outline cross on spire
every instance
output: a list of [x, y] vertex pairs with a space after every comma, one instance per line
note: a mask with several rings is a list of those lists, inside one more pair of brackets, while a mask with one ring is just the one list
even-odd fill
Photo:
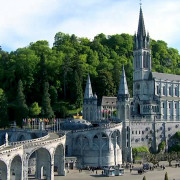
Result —
[[140, 6], [142, 6], [142, 0], [140, 0]]

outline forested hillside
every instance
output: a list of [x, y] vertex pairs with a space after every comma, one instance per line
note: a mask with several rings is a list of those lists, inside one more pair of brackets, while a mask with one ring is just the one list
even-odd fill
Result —
[[[27, 47], [18, 49], [10, 53], [0, 50], [0, 127], [8, 125], [8, 121], [16, 120], [19, 125], [21, 125], [21, 119], [25, 117], [44, 117], [48, 118], [55, 117], [64, 117], [68, 115], [69, 109], [73, 110], [81, 107], [83, 100], [83, 94], [88, 73], [90, 73], [93, 90], [100, 99], [103, 95], [110, 96], [116, 96], [119, 86], [122, 67], [124, 63], [129, 89], [132, 95], [133, 55], [133, 36], [126, 34], [107, 36], [103, 34], [96, 35], [92, 41], [87, 38], [80, 38], [73, 35], [65, 34], [60, 32], [55, 35], [53, 48], [50, 48], [47, 41], [38, 41], [34, 43], [30, 43]], [[164, 41], [159, 41], [151, 40], [152, 58], [152, 65], [153, 71], [163, 72], [176, 74], [180, 74], [180, 56], [177, 49], [169, 48]]]

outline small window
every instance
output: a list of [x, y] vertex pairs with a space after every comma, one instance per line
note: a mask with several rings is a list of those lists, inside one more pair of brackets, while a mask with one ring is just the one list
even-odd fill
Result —
[[141, 131], [139, 131], [139, 134], [141, 134]]
[[171, 103], [169, 103], [169, 110], [171, 107]]
[[172, 96], [172, 87], [170, 85], [169, 90], [169, 95]]
[[165, 104], [163, 102], [162, 104], [163, 108], [165, 108]]
[[175, 87], [175, 96], [178, 96], [178, 87]]
[[132, 131], [132, 134], [134, 134], [134, 131]]
[[157, 86], [156, 89], [157, 92], [155, 93], [159, 94], [160, 92], [159, 86]]
[[166, 95], [166, 88], [167, 87], [163, 86], [163, 95]]

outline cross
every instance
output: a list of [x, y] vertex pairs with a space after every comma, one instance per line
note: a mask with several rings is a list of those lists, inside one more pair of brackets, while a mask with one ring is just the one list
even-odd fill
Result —
[[140, 6], [142, 6], [142, 0], [140, 0]]

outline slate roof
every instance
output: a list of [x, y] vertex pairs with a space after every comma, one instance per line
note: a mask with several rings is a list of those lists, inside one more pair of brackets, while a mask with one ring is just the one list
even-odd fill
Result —
[[110, 97], [104, 96], [103, 95], [102, 100], [101, 106], [116, 106], [117, 97]]
[[165, 73], [152, 72], [151, 77], [153, 79], [158, 79], [172, 81], [180, 81], [180, 75], [169, 74]]

